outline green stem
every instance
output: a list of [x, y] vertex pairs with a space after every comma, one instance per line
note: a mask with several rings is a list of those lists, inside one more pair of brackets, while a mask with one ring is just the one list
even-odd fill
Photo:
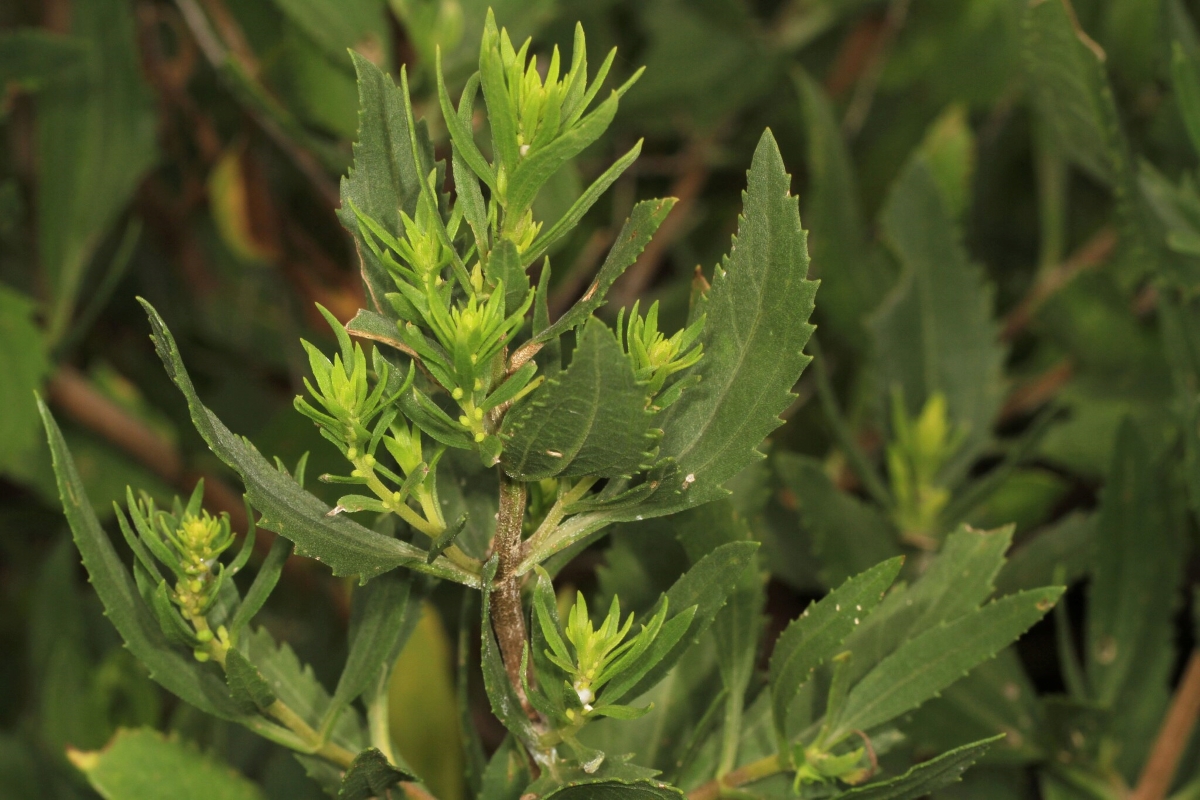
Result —
[[569, 490], [558, 497], [535, 532], [526, 542], [524, 546], [524, 554], [536, 551], [550, 537], [564, 517], [568, 506], [578, 501], [594, 486], [598, 479], [594, 477], [585, 477]]
[[730, 772], [724, 776], [708, 782], [695, 789], [687, 795], [688, 800], [716, 800], [723, 795], [724, 790], [735, 789], [743, 785], [767, 778], [784, 771], [778, 755], [771, 755], [750, 763]]
[[[440, 510], [435, 514], [431, 514], [423, 497], [422, 499], [423, 509], [428, 516], [433, 517], [435, 521], [426, 518], [409, 507], [404, 499], [397, 501], [395, 495], [380, 479], [375, 472], [372, 463], [368, 462], [364, 455], [352, 460], [355, 470], [367, 480], [366, 484], [388, 510], [395, 513], [411, 526], [432, 540], [436, 540], [444, 531], [446, 527], [440, 516]], [[451, 545], [442, 553], [450, 561], [472, 574], [478, 575], [481, 571], [481, 565], [455, 545]]]
[[277, 699], [265, 710], [268, 714], [285, 727], [297, 734], [304, 742], [312, 748], [312, 753], [345, 769], [349, 768], [355, 758], [355, 754], [339, 745], [327, 741], [323, 742], [318, 732], [286, 704]]

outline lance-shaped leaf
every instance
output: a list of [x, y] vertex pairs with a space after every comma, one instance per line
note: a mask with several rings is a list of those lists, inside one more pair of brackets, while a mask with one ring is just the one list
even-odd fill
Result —
[[396, 574], [382, 575], [355, 592], [349, 635], [350, 649], [329, 708], [325, 713], [322, 729], [323, 734], [330, 729], [343, 709], [375, 683], [381, 671], [390, 669], [411, 627], [404, 624], [410, 595], [410, 581]]
[[[359, 102], [359, 123], [358, 140], [354, 145], [354, 163], [342, 180], [340, 190], [342, 204], [338, 214], [344, 226], [356, 240], [363, 262], [364, 280], [375, 311], [390, 315], [393, 311], [382, 295], [395, 289], [383, 266], [375, 259], [362, 241], [359, 225], [351, 204], [399, 240], [405, 238], [400, 212], [415, 216], [417, 200], [422, 190], [422, 182], [435, 167], [433, 149], [423, 122], [418, 124], [416, 131], [410, 130], [408, 100], [388, 75], [358, 53], [350, 51], [358, 78]], [[415, 137], [421, 152], [414, 154], [412, 144]]]
[[190, 745], [150, 729], [120, 729], [103, 750], [91, 752], [72, 750], [68, 753], [71, 762], [82, 771], [93, 788], [108, 800], [263, 800], [264, 796], [256, 785], [224, 763], [219, 762]]
[[903, 265], [900, 280], [871, 321], [880, 381], [885, 391], [900, 388], [907, 414], [914, 417], [937, 392], [945, 396], [951, 421], [965, 431], [966, 439], [948, 471], [963, 470], [990, 437], [992, 424], [1002, 399], [1001, 371], [1005, 355], [992, 314], [992, 291], [979, 267], [970, 263], [927, 157], [920, 153], [912, 158], [892, 187], [882, 215], [885, 237]]
[[916, 708], [964, 676], [976, 665], [990, 658], [1022, 634], [1050, 610], [1064, 590], [1060, 587], [1048, 587], [1005, 597], [948, 624], [940, 625], [908, 641], [872, 669], [849, 693], [842, 711], [827, 740], [837, 743], [857, 730], [869, 730]]
[[794, 399], [791, 389], [810, 358], [801, 352], [813, 329], [809, 322], [818, 283], [806, 279], [809, 260], [796, 198], [790, 194], [790, 180], [770, 130], [759, 140], [748, 175], [748, 187], [743, 196], [743, 211], [731, 250], [715, 276], [707, 301], [707, 322], [701, 340], [705, 356], [686, 376], [699, 376], [701, 381], [665, 412], [661, 456], [674, 458], [679, 470], [671, 485], [660, 488], [640, 513], [665, 514], [716, 499], [726, 494], [723, 484], [761, 455], [757, 449], [767, 435], [782, 423], [779, 416]]
[[776, 642], [770, 663], [769, 676], [773, 716], [777, 733], [781, 737], [786, 737], [787, 711], [796, 694], [822, 663], [834, 656], [845, 640], [875, 608], [895, 579], [903, 562], [903, 558], [894, 558], [848, 580], [821, 600], [809, 606], [801, 616], [791, 622]]
[[1146, 256], [1145, 211], [1138, 189], [1137, 177], [1104, 65], [1105, 53], [1080, 27], [1067, 0], [1046, 0], [1028, 5], [1024, 18], [1024, 57], [1029, 87], [1040, 122], [1045, 124], [1060, 150], [1095, 179], [1111, 187], [1115, 202], [1125, 263], [1132, 267], [1121, 276], [1130, 283], [1153, 261]]
[[1169, 476], [1162, 462], [1152, 458], [1132, 422], [1127, 421], [1119, 428], [1094, 534], [1094, 565], [1088, 591], [1088, 617], [1086, 629], [1086, 669], [1094, 700], [1111, 710], [1111, 729], [1136, 733], [1131, 749], [1141, 749], [1153, 738], [1165, 709], [1173, 666], [1175, 627], [1172, 620], [1178, 602], [1186, 545], [1171, 505]]
[[259, 525], [295, 542], [297, 554], [313, 557], [329, 565], [335, 575], [358, 575], [363, 581], [401, 565], [469, 585], [478, 585], [478, 578], [443, 558], [427, 566], [425, 553], [414, 546], [367, 529], [342, 514], [329, 518], [330, 507], [274, 467], [248, 442], [232, 433], [199, 399], [183, 364], [175, 340], [157, 312], [143, 299], [153, 329], [155, 346], [168, 374], [187, 400], [193, 424], [215, 454], [242, 477], [249, 502], [263, 514]]
[[805, 199], [805, 219], [810, 231], [810, 245], [815, 275], [821, 279], [821, 302], [816, 312], [824, 333], [831, 330], [833, 336], [861, 350], [867, 345], [863, 320], [882, 300], [894, 277], [885, 260], [869, 247], [850, 154], [832, 105], [819, 83], [806, 73], [800, 72], [794, 75], [805, 123], [810, 186]]
[[169, 691], [202, 710], [223, 719], [246, 722], [248, 718], [231, 697], [219, 672], [198, 663], [189, 652], [173, 647], [149, 608], [142, 599], [132, 578], [99, 523], [85, 493], [82, 482], [56, 423], [44, 403], [39, 400], [39, 407], [48, 438], [55, 472], [65, 514], [89, 577], [105, 609], [105, 613], [121, 635], [128, 649], [149, 671], [151, 677]]
[[550, 379], [506, 417], [500, 434], [506, 443], [501, 463], [508, 474], [526, 481], [555, 477], [588, 476], [614, 477], [634, 474], [652, 465], [654, 436], [650, 426], [654, 416], [649, 410], [645, 387], [637, 381], [631, 364], [611, 331], [602, 323], [594, 318], [584, 329], [568, 369]]
[[254, 665], [250, 663], [239, 650], [232, 648], [227, 653], [225, 666], [226, 680], [232, 696], [248, 714], [260, 709], [265, 710], [277, 700], [266, 680]]
[[997, 736], [958, 747], [913, 767], [902, 775], [893, 779], [872, 783], [835, 796], [848, 800], [917, 800], [936, 790], [959, 781], [962, 774], [988, 751], [992, 744], [1003, 737]]
[[639, 201], [624, 224], [598, 273], [581, 298], [560, 318], [534, 336], [531, 342], [547, 342], [582, 324], [605, 303], [607, 292], [619, 276], [635, 262], [676, 202], [675, 198]]

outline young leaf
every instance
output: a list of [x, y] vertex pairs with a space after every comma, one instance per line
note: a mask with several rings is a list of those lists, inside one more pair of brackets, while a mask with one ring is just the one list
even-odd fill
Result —
[[0, 283], [0, 373], [4, 378], [0, 383], [0, 405], [5, 411], [0, 417], [0, 470], [12, 468], [25, 456], [37, 439], [38, 415], [32, 395], [48, 372], [50, 365], [42, 332], [33, 319], [37, 304]]
[[256, 785], [229, 767], [200, 752], [191, 745], [166, 737], [152, 729], [120, 729], [104, 749], [95, 752], [67, 751], [71, 762], [84, 773], [92, 787], [107, 800], [263, 800], [264, 796]]
[[787, 737], [787, 711], [800, 688], [809, 680], [816, 668], [834, 655], [849, 635], [871, 614], [895, 579], [904, 560], [897, 557], [884, 562], [848, 580], [840, 587], [806, 609], [801, 616], [791, 622], [777, 640], [770, 663], [769, 674], [773, 717], [777, 733], [782, 739]]
[[173, 647], [164, 634], [158, 622], [142, 599], [132, 579], [100, 525], [85, 493], [73, 460], [67, 449], [58, 426], [45, 405], [39, 399], [39, 407], [45, 427], [64, 511], [91, 581], [104, 606], [106, 615], [117, 629], [128, 648], [149, 671], [151, 677], [169, 691], [202, 710], [223, 719], [245, 722], [247, 718], [232, 699], [219, 672], [204, 668], [190, 654]]
[[959, 781], [963, 773], [986, 753], [991, 745], [1003, 737], [997, 736], [953, 749], [925, 762], [915, 765], [902, 775], [892, 779], [873, 783], [836, 795], [847, 800], [916, 800], [944, 787]]
[[704, 503], [727, 494], [722, 485], [761, 455], [757, 449], [765, 437], [782, 423], [778, 415], [793, 401], [792, 387], [810, 358], [801, 352], [814, 327], [807, 322], [812, 312], [817, 283], [805, 279], [809, 261], [796, 198], [790, 194], [790, 179], [770, 130], [760, 140], [750, 168], [737, 237], [716, 275], [707, 301], [707, 323], [701, 338], [704, 357], [687, 375], [700, 375], [700, 383], [664, 412], [661, 456], [673, 458], [679, 467], [674, 483], [653, 495], [642, 513], [665, 514]]
[[401, 565], [469, 585], [478, 585], [478, 578], [443, 558], [430, 565], [425, 564], [425, 553], [410, 544], [371, 531], [343, 515], [328, 517], [329, 507], [276, 469], [245, 440], [235, 435], [200, 402], [184, 366], [174, 339], [157, 311], [143, 300], [154, 332], [155, 346], [169, 375], [187, 400], [193, 424], [218, 457], [240, 475], [245, 485], [247, 498], [263, 515], [259, 525], [294, 541], [298, 554], [313, 557], [329, 565], [335, 575], [358, 575], [363, 581]]
[[[644, 664], [614, 679], [607, 688], [605, 697], [617, 703], [624, 697], [638, 697], [658, 683], [701, 636], [707, 631], [741, 576], [754, 559], [758, 542], [731, 542], [718, 547], [701, 559], [674, 583], [665, 596], [673, 615], [665, 624], [656, 640], [642, 657]], [[667, 629], [694, 606], [695, 612], [685, 632], [672, 642]], [[657, 613], [657, 604], [649, 614]]]
[[1049, 611], [1064, 590], [1060, 587], [1048, 587], [1005, 597], [947, 624], [939, 626], [909, 640], [877, 665], [851, 690], [842, 714], [829, 735], [829, 742], [839, 742], [856, 730], [868, 730], [887, 722], [919, 706], [962, 677], [980, 662], [987, 660], [1018, 637]]
[[907, 415], [917, 415], [935, 393], [945, 396], [951, 422], [965, 430], [966, 440], [946, 470], [953, 477], [965, 469], [991, 437], [991, 428], [1002, 399], [1001, 373], [1006, 351], [998, 342], [998, 330], [992, 315], [992, 291], [978, 267], [970, 263], [927, 157], [920, 154], [914, 156], [891, 188], [881, 218], [886, 239], [903, 264], [899, 282], [869, 323], [875, 340], [880, 382], [885, 389], [900, 388]]
[[236, 637], [237, 633], [246, 627], [265, 603], [280, 578], [285, 563], [292, 553], [292, 543], [284, 537], [277, 536], [261, 565], [245, 597], [235, 611], [233, 619], [228, 627], [232, 636]]
[[415, 776], [391, 764], [378, 749], [370, 748], [358, 753], [342, 779], [337, 796], [338, 800], [367, 800], [371, 798], [390, 796], [389, 789], [397, 783], [404, 780], [414, 780]]
[[584, 329], [568, 370], [550, 379], [505, 418], [500, 434], [506, 443], [501, 462], [507, 474], [526, 481], [557, 477], [590, 476], [613, 477], [633, 474], [651, 466], [653, 441], [650, 426], [653, 416], [647, 409], [646, 389], [637, 381], [630, 363], [611, 331], [595, 318]]

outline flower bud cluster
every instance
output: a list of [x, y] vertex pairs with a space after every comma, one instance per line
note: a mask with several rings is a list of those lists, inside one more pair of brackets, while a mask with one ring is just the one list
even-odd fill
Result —
[[706, 321], [703, 314], [689, 326], [668, 338], [658, 330], [659, 303], [655, 301], [644, 318], [639, 315], [639, 303], [635, 303], [630, 313], [627, 325], [623, 325], [624, 309], [618, 319], [617, 328], [622, 344], [633, 364], [637, 378], [647, 384], [649, 393], [659, 408], [665, 408], [678, 400], [684, 390], [695, 383], [694, 379], [677, 381], [664, 392], [664, 386], [670, 377], [689, 368], [699, 362], [703, 354], [703, 346], [697, 342]]

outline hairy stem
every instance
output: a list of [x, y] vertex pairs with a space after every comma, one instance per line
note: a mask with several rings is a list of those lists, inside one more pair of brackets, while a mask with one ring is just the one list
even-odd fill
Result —
[[751, 783], [772, 776], [784, 770], [778, 755], [771, 755], [750, 763], [728, 773], [722, 777], [705, 783], [688, 794], [688, 800], [717, 800], [724, 790], [735, 789], [745, 784]]
[[521, 660], [527, 637], [520, 592], [520, 580], [517, 572], [521, 559], [522, 531], [527, 499], [526, 484], [511, 479], [500, 470], [500, 499], [497, 525], [493, 543], [493, 551], [498, 559], [497, 573], [491, 598], [492, 622], [498, 641], [508, 677], [527, 714], [534, 715], [525, 693], [521, 673]]
[[1184, 673], [1136, 786], [1130, 800], [1162, 800], [1166, 795], [1174, 779], [1181, 758], [1200, 717], [1200, 648], [1192, 652]]

